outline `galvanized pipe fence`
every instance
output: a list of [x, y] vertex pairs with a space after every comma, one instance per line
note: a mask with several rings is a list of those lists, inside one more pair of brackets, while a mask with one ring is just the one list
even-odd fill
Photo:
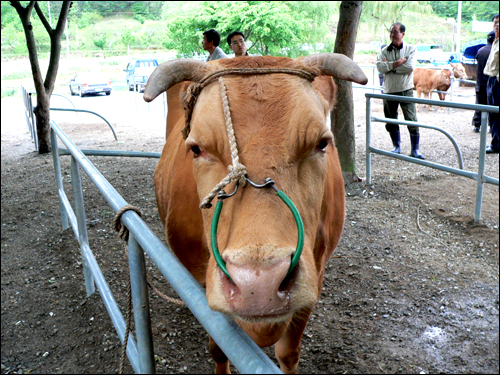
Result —
[[29, 131], [32, 139], [35, 144], [35, 149], [38, 150], [38, 142], [36, 126], [36, 120], [33, 112], [32, 93], [26, 90], [24, 86], [21, 85], [21, 90], [24, 107], [24, 112]]
[[[127, 354], [135, 373], [155, 373], [154, 356], [146, 281], [145, 251], [180, 297], [237, 369], [241, 373], [282, 373], [279, 369], [235, 322], [229, 317], [221, 313], [213, 311], [208, 307], [205, 290], [191, 274], [134, 211], [127, 211], [122, 216], [122, 222], [130, 231], [128, 248], [130, 277], [136, 333], [135, 339], [130, 335], [128, 339]], [[54, 121], [50, 121], [52, 150], [62, 222], [64, 230], [71, 226], [80, 245], [87, 296], [95, 292], [96, 285], [122, 343], [125, 336], [125, 320], [115, 300], [89, 245], [80, 170], [85, 172], [115, 212], [124, 207], [127, 203], [89, 160], [86, 156], [69, 138]], [[75, 207], [74, 212], [64, 190], [59, 155], [71, 155], [71, 181], [73, 188]], [[107, 156], [136, 156], [159, 157], [159, 154], [148, 153], [144, 156], [138, 153], [89, 150], [88, 154]], [[62, 150], [58, 148], [57, 136], [67, 148]]]
[[64, 111], [73, 112], [88, 113], [93, 114], [99, 117], [105, 121], [108, 125], [113, 133], [115, 140], [118, 140], [114, 129], [108, 120], [99, 114], [93, 111], [80, 109], [76, 109], [58, 108], [52, 108], [51, 106], [50, 110], [57, 111]]
[[[499, 186], [499, 179], [485, 175], [485, 166], [487, 131], [487, 117], [488, 113], [499, 113], [499, 108], [494, 106], [472, 104], [456, 103], [414, 98], [385, 94], [374, 94], [366, 93], [366, 185], [371, 184], [371, 154], [374, 153], [416, 164], [422, 165], [454, 174], [473, 179], [477, 182], [477, 187], [475, 209], [474, 221], [479, 222], [481, 217], [482, 201], [483, 195], [484, 183], [487, 183]], [[438, 106], [478, 111], [482, 111], [481, 122], [481, 128], [480, 139], [478, 172], [464, 171], [461, 153], [457, 143], [450, 134], [443, 129], [430, 125], [417, 122], [385, 118], [373, 117], [371, 110], [371, 99], [383, 99], [409, 103], [428, 104]], [[426, 128], [439, 131], [446, 135], [452, 143], [457, 153], [459, 168], [455, 168], [441, 164], [390, 152], [376, 148], [371, 146], [371, 122], [381, 122]]]
[[[38, 142], [36, 124], [36, 119], [33, 110], [34, 110], [32, 98], [32, 94], [37, 94], [34, 92], [30, 92], [21, 84], [21, 91], [23, 100], [24, 108], [24, 112], [31, 137], [35, 144], [35, 149], [38, 150]], [[52, 94], [52, 96], [56, 96], [61, 97], [69, 101], [73, 107], [73, 109], [59, 108], [50, 108], [50, 110], [59, 111], [64, 111], [81, 112], [93, 114], [103, 119], [108, 125], [112, 131], [114, 136], [115, 140], [118, 140], [114, 129], [107, 119], [95, 112], [87, 110], [80, 109], [76, 109], [74, 103], [70, 99], [63, 95], [57, 94]]]
[[[135, 372], [140, 373], [154, 373], [155, 369], [144, 256], [145, 251], [203, 326], [235, 366], [242, 373], [282, 373], [279, 369], [232, 319], [221, 313], [212, 311], [208, 306], [204, 289], [135, 212], [127, 211], [122, 217], [122, 221], [130, 231], [129, 244], [129, 263], [136, 334], [136, 340], [130, 335], [128, 340], [127, 355]], [[122, 343], [125, 336], [125, 320], [117, 304], [89, 245], [80, 172], [81, 167], [116, 212], [127, 203], [85, 156], [115, 156], [159, 158], [161, 154], [127, 151], [80, 150], [67, 136], [54, 121], [50, 121], [52, 149], [63, 229], [67, 229], [71, 226], [80, 245], [87, 297], [94, 293], [96, 285]], [[484, 152], [486, 145], [486, 125], [481, 128], [480, 164], [478, 173], [463, 171], [463, 164], [458, 146], [451, 136], [445, 130], [423, 124], [411, 123], [411, 125], [436, 129], [444, 133], [452, 142], [456, 150], [460, 169], [453, 168], [376, 149], [370, 146], [370, 121], [393, 121], [393, 119], [371, 118], [371, 99], [381, 99], [394, 97], [386, 94], [365, 94], [367, 100], [367, 184], [371, 184], [371, 153], [377, 153], [391, 157], [444, 170], [478, 180], [475, 220], [480, 218], [483, 183], [499, 184], [497, 179], [484, 175]], [[74, 212], [64, 190], [59, 157], [63, 155], [71, 155], [71, 173], [75, 206]], [[398, 96], [396, 100], [449, 107], [498, 112], [498, 108], [486, 106], [468, 105], [420, 99], [403, 98]], [[23, 87], [23, 97], [28, 127], [38, 149], [31, 96]], [[116, 134], [110, 123], [100, 115], [91, 111], [72, 109], [51, 108], [51, 110], [87, 112], [100, 116], [109, 126], [117, 140]], [[66, 145], [67, 149], [58, 149], [57, 136]], [[482, 120], [485, 125], [486, 114], [483, 112]], [[409, 125], [402, 121], [398, 121], [403, 125]], [[380, 86], [372, 89], [379, 90]]]
[[[454, 82], [457, 81], [457, 82], [476, 83], [475, 81], [454, 78], [453, 69], [448, 67], [425, 67], [426, 69], [441, 70], [445, 69], [451, 71], [450, 78], [450, 85], [449, 92], [447, 91], [433, 90], [432, 93], [440, 93], [444, 94], [449, 95], [450, 102], [453, 102], [453, 97], [468, 97], [475, 96], [475, 93], [470, 95], [456, 94], [454, 96], [453, 90]], [[352, 86], [353, 88], [369, 90], [372, 90], [373, 94], [376, 91], [381, 91], [383, 90], [381, 86], [377, 85], [378, 81], [378, 75], [376, 65], [358, 65], [362, 68], [367, 69], [372, 69], [372, 78], [373, 86], [365, 86], [354, 84]], [[453, 110], [450, 108], [449, 113]], [[431, 95], [431, 93], [428, 94]]]

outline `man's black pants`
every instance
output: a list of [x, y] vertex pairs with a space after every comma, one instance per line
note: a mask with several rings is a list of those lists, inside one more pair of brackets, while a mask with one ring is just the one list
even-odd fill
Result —
[[[487, 104], [498, 107], [500, 103], [499, 84], [497, 77], [489, 77], [487, 83]], [[499, 130], [500, 114], [498, 113], [489, 113], [490, 131], [492, 135], [491, 148], [495, 150], [499, 150], [500, 148]]]
[[[478, 89], [476, 86], [476, 100], [475, 104], [478, 104], [487, 105], [487, 91], [486, 86], [480, 86]], [[481, 125], [481, 112], [479, 111], [475, 111], [472, 121], [472, 125], [475, 127], [479, 128]]]
[[[391, 118], [398, 119], [398, 107], [400, 106], [406, 121], [412, 121], [417, 122], [416, 108], [415, 103], [405, 103], [397, 101], [388, 100], [384, 100], [383, 103], [384, 110], [384, 114], [386, 118]], [[395, 95], [410, 97], [413, 97], [413, 89], [409, 89], [401, 92], [388, 93], [386, 94]], [[399, 125], [386, 123], [386, 130], [389, 132], [395, 132], [399, 131]], [[408, 126], [409, 134], [419, 134], [419, 128], [414, 126]]]

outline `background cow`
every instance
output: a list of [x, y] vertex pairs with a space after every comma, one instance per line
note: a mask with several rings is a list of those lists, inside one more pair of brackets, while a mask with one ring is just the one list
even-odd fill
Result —
[[[414, 88], [417, 92], [417, 97], [420, 98], [422, 93], [424, 93], [424, 98], [432, 100], [432, 92], [435, 90], [444, 92], [442, 93], [438, 93], [440, 100], [444, 101], [446, 96], [446, 92], [450, 88], [451, 84], [450, 78], [452, 69], [455, 78], [462, 79], [468, 79], [464, 66], [460, 63], [450, 63], [451, 70], [445, 69], [439, 70], [435, 69], [417, 68], [414, 71]], [[430, 110], [432, 106], [428, 105], [428, 110]], [[418, 103], [417, 105], [417, 111], [418, 109]]]
[[[451, 72], [447, 70], [435, 70], [423, 68], [415, 68], [414, 73], [414, 89], [417, 93], [417, 98], [420, 98], [423, 92], [425, 99], [432, 99], [432, 92], [440, 87], [440, 90], [445, 91], [450, 87], [450, 78]], [[427, 105], [428, 110], [430, 110], [432, 106]], [[417, 103], [417, 111], [420, 109]], [[444, 100], [444, 96], [443, 98], [440, 100]]]
[[[331, 76], [364, 84], [368, 81], [359, 67], [344, 55], [320, 54], [294, 60], [280, 57], [249, 57], [217, 60], [209, 63], [182, 59], [161, 64], [149, 78], [144, 95], [145, 101], [150, 101], [166, 90], [168, 100], [167, 141], [155, 172], [156, 197], [160, 216], [165, 228], [168, 244], [180, 260], [206, 289], [208, 302], [211, 308], [231, 315], [258, 345], [263, 347], [276, 344], [275, 351], [283, 373], [294, 373], [297, 368], [303, 331], [322, 287], [325, 264], [339, 241], [345, 217], [345, 202], [342, 175], [330, 127], [330, 112], [335, 102], [335, 86]], [[303, 220], [305, 237], [303, 251], [297, 266], [289, 275], [290, 260], [297, 244], [296, 224], [290, 211], [271, 188], [240, 187], [236, 195], [226, 200], [220, 217], [217, 241], [230, 278], [217, 266], [211, 250], [210, 233], [214, 208], [201, 210], [198, 204], [226, 174], [232, 160], [222, 103], [223, 98], [218, 81], [209, 84], [200, 92], [192, 112], [189, 134], [180, 135], [187, 122], [180, 108], [180, 93], [186, 89], [186, 81], [199, 81], [215, 71], [227, 69], [256, 69], [260, 68], [284, 68], [300, 70], [317, 76], [313, 82], [294, 74], [279, 73], [256, 75], [223, 75], [240, 160], [246, 167], [247, 177], [258, 183], [269, 177], [295, 204]], [[210, 351], [216, 363], [216, 373], [229, 373], [229, 361], [210, 337]], [[236, 186], [233, 182], [225, 191], [232, 192]]]

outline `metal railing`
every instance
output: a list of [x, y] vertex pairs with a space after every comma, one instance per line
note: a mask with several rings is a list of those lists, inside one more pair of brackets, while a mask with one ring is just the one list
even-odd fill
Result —
[[115, 140], [118, 140], [114, 129], [108, 120], [99, 114], [95, 112], [89, 110], [77, 109], [56, 108], [55, 108], [50, 108], [50, 110], [57, 111], [79, 112], [85, 113], [89, 113], [97, 116], [104, 120], [108, 125], [113, 133]]
[[[152, 231], [134, 211], [126, 211], [122, 217], [122, 222], [130, 231], [128, 250], [130, 275], [136, 333], [136, 340], [130, 335], [128, 340], [127, 355], [136, 373], [154, 373], [155, 369], [146, 277], [146, 272], [144, 250], [188, 307], [240, 373], [282, 373], [279, 369], [232, 319], [221, 313], [213, 311], [208, 307], [205, 290], [169, 249], [160, 241]], [[113, 187], [59, 127], [54, 121], [50, 121], [51, 131], [52, 150], [63, 228], [68, 229], [70, 224], [80, 244], [87, 295], [93, 294], [96, 285], [122, 343], [125, 336], [125, 321], [89, 245], [80, 172], [81, 167], [115, 212], [127, 204]], [[71, 180], [73, 187], [76, 213], [74, 212], [64, 191], [59, 158], [59, 154], [71, 154]], [[58, 149], [57, 136], [68, 148], [62, 151]], [[102, 151], [92, 150], [94, 155], [101, 155]]]
[[[485, 165], [487, 130], [487, 113], [499, 113], [499, 108], [494, 106], [446, 102], [384, 94], [374, 94], [366, 93], [366, 184], [371, 184], [371, 154], [374, 153], [402, 160], [408, 162], [422, 165], [473, 179], [477, 181], [477, 187], [474, 222], [480, 221], [481, 216], [482, 202], [484, 183], [487, 183], [499, 186], [499, 180], [489, 176], [485, 175]], [[455, 140], [443, 129], [433, 126], [411, 121], [407, 121], [385, 118], [371, 117], [371, 99], [383, 99], [409, 103], [428, 104], [445, 107], [456, 108], [478, 111], [482, 111], [481, 122], [481, 128], [479, 152], [479, 163], [477, 173], [463, 170], [463, 163], [461, 160], [461, 152]], [[371, 121], [382, 122], [427, 128], [437, 130], [443, 133], [451, 140], [458, 155], [459, 169], [437, 163], [394, 153], [375, 148], [371, 146]]]
[[[428, 94], [430, 98], [433, 93], [449, 95], [450, 102], [453, 102], [453, 97], [468, 97], [475, 96], [475, 93], [470, 95], [456, 94], [454, 96], [453, 89], [455, 81], [459, 82], [475, 83], [477, 82], [463, 79], [455, 78], [453, 70], [451, 67], [425, 67], [426, 69], [441, 70], [451, 70], [450, 79], [450, 87], [448, 91], [444, 91], [434, 90]], [[372, 69], [372, 78], [373, 86], [365, 86], [353, 84], [352, 87], [354, 88], [370, 90], [374, 93], [377, 91], [383, 91], [382, 87], [377, 85], [379, 83], [378, 78], [378, 73], [376, 73], [376, 65], [358, 65], [362, 68], [367, 69]], [[452, 107], [449, 110], [450, 115], [452, 112]]]
[[[38, 142], [36, 124], [36, 119], [33, 111], [34, 109], [32, 99], [32, 95], [37, 93], [27, 91], [21, 84], [22, 95], [24, 107], [24, 111], [28, 127], [32, 138], [35, 144], [35, 149], [38, 150]], [[57, 96], [62, 97], [69, 101], [72, 105], [74, 109], [58, 108], [50, 108], [50, 110], [59, 111], [84, 112], [93, 114], [103, 119], [108, 125], [112, 131], [116, 141], [117, 137], [114, 129], [107, 119], [95, 112], [87, 110], [80, 109], [76, 109], [73, 102], [70, 99], [63, 95], [57, 94], [52, 94], [52, 96]]]
[[38, 142], [36, 126], [36, 120], [33, 112], [32, 93], [27, 91], [24, 86], [21, 85], [22, 96], [23, 100], [24, 108], [24, 112], [30, 134], [32, 139], [35, 144], [35, 149], [38, 150]]

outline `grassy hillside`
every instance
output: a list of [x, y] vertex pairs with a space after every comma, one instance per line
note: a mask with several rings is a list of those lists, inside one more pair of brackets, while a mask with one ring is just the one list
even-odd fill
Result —
[[[70, 58], [66, 54], [66, 41], [62, 42], [61, 58], [55, 92], [65, 94], [68, 90], [67, 85], [70, 79], [78, 72], [85, 70], [97, 70], [107, 73], [114, 82], [124, 81], [125, 76], [123, 70], [129, 61], [137, 57], [154, 56], [161, 61], [165, 61], [175, 55], [175, 51], [167, 51], [161, 47], [160, 41], [164, 28], [164, 21], [147, 21], [142, 24], [131, 17], [123, 16], [114, 16], [99, 20], [95, 26], [76, 31], [76, 26], [70, 26]], [[452, 25], [447, 24], [445, 20], [433, 15], [419, 15], [413, 18], [412, 22], [404, 22], [407, 28], [405, 40], [413, 44], [425, 43], [442, 44], [446, 50], [451, 50], [452, 32]], [[30, 66], [28, 59], [18, 59], [8, 62], [2, 55], [1, 72], [1, 78], [2, 96], [18, 89], [21, 84], [29, 87], [33, 86]], [[125, 30], [129, 30], [133, 33], [150, 32], [153, 36], [149, 51], [135, 49], [132, 43], [129, 56], [122, 45], [120, 34]], [[372, 24], [368, 22], [362, 22], [358, 31], [357, 43], [367, 44], [373, 41], [388, 41], [388, 32], [374, 29]], [[106, 49], [102, 58], [102, 52], [93, 45], [92, 39], [101, 31], [106, 31], [107, 44], [111, 45], [111, 49]], [[480, 34], [473, 35], [470, 31], [462, 30], [461, 42], [484, 37]], [[379, 51], [364, 51], [365, 56], [357, 56], [356, 61], [371, 62], [370, 56], [375, 54]], [[42, 70], [45, 74], [48, 64], [48, 57], [45, 53], [39, 57]], [[331, 29], [336, 32], [336, 24]], [[76, 51], [88, 51], [83, 54]]]

